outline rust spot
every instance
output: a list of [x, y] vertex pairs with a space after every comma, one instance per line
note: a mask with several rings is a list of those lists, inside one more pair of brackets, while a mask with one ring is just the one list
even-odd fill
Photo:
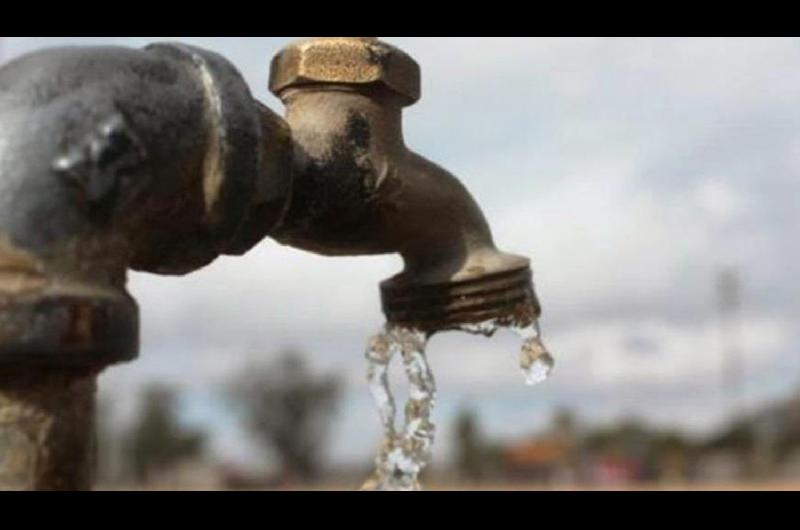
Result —
[[86, 347], [91, 344], [92, 332], [93, 309], [90, 303], [80, 303], [70, 307], [69, 324], [65, 333], [62, 338], [62, 342], [65, 346], [80, 347]]

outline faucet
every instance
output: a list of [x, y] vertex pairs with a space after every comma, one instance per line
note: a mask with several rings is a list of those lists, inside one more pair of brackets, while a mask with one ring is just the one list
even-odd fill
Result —
[[138, 51], [120, 47], [72, 47], [48, 49], [16, 59], [0, 68], [0, 450], [0, 489], [86, 489], [91, 486], [92, 430], [96, 376], [109, 365], [134, 359], [138, 351], [138, 306], [125, 288], [127, 269], [170, 275], [186, 274], [209, 264], [220, 255], [243, 255], [267, 236], [293, 247], [328, 256], [400, 253], [405, 269], [380, 284], [383, 310], [389, 323], [431, 333], [449, 329], [486, 330], [476, 325], [489, 321], [502, 326], [526, 326], [540, 314], [527, 258], [498, 251], [479, 205], [455, 176], [405, 147], [402, 130], [402, 110], [420, 99], [420, 67], [407, 53], [367, 36], [303, 39], [285, 48], [272, 60], [269, 87], [286, 106], [285, 120], [254, 99], [238, 71], [225, 59], [212, 52], [180, 44], [155, 44]]
[[381, 284], [382, 307], [389, 323], [433, 332], [493, 320], [502, 324], [523, 326], [531, 323], [541, 312], [533, 290], [528, 259], [496, 250], [486, 219], [468, 190], [449, 172], [409, 149], [403, 139], [402, 110], [420, 99], [420, 67], [408, 54], [375, 38], [327, 37], [300, 41], [283, 49], [272, 61], [269, 89], [286, 105], [286, 118], [293, 141], [293, 187], [287, 212], [268, 234], [282, 244], [330, 256], [399, 253], [404, 261], [404, 270]]

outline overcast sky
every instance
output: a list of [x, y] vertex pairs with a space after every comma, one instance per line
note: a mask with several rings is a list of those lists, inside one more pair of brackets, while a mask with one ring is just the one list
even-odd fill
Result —
[[[543, 333], [558, 363], [550, 381], [534, 388], [526, 387], [516, 367], [516, 342], [505, 335], [492, 340], [456, 334], [434, 337], [429, 352], [439, 386], [437, 459], [448, 457], [450, 420], [463, 404], [478, 408], [484, 430], [491, 436], [522, 437], [546, 425], [555, 406], [569, 406], [589, 422], [634, 415], [659, 424], [675, 424], [702, 432], [714, 427], [724, 412], [719, 324], [715, 311], [715, 274], [721, 267], [734, 266], [742, 277], [744, 308], [741, 348], [745, 358], [747, 404], [753, 405], [791, 391], [800, 382], [798, 257], [800, 140], [800, 39], [665, 39], [399, 38], [384, 39], [408, 51], [423, 67], [423, 99], [405, 114], [407, 144], [459, 175], [482, 206], [500, 248], [532, 257], [537, 291], [544, 308]], [[363, 345], [381, 324], [377, 282], [397, 272], [402, 264], [395, 256], [350, 259], [319, 257], [265, 241], [243, 258], [222, 258], [207, 268], [181, 279], [131, 274], [130, 287], [142, 310], [142, 352], [136, 363], [109, 369], [101, 378], [101, 394], [114, 401], [119, 415], [129, 414], [142, 383], [165, 380], [183, 387], [185, 421], [206, 426], [215, 432], [215, 448], [223, 457], [239, 461], [250, 455], [232, 415], [213, 398], [220, 384], [247, 363], [266, 360], [284, 345], [309, 351], [314, 370], [340, 372], [350, 384], [345, 403], [337, 418], [333, 451], [338, 459], [369, 462], [377, 442], [379, 424], [363, 379]], [[241, 70], [256, 97], [280, 113], [282, 106], [266, 89], [269, 60], [290, 38], [5, 38], [7, 59], [37, 48], [69, 44], [120, 44], [134, 47], [161, 40], [179, 40], [221, 52]]]

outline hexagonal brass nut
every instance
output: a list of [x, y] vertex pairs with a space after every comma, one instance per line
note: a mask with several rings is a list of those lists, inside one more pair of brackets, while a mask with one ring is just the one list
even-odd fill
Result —
[[375, 38], [359, 37], [324, 37], [299, 41], [288, 46], [276, 55], [271, 63], [270, 90], [277, 95], [290, 87], [320, 83], [349, 84], [381, 84], [403, 97], [409, 106], [420, 99], [420, 67], [408, 54]]

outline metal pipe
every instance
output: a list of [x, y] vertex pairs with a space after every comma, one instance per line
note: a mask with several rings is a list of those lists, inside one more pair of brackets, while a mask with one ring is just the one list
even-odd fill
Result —
[[138, 351], [139, 330], [138, 307], [125, 288], [128, 268], [162, 274], [184, 274], [206, 265], [222, 254], [243, 254], [282, 217], [289, 191], [291, 172], [286, 126], [281, 119], [255, 102], [241, 76], [225, 59], [213, 53], [184, 45], [158, 44], [139, 50], [115, 47], [74, 47], [50, 49], [24, 56], [0, 68], [0, 254], [0, 487], [18, 489], [85, 489], [90, 486], [95, 376], [108, 365], [133, 359]]
[[91, 488], [95, 460], [94, 415], [97, 370], [93, 369], [58, 369], [35, 367], [1, 367], [0, 372], [0, 490], [86, 490]]

